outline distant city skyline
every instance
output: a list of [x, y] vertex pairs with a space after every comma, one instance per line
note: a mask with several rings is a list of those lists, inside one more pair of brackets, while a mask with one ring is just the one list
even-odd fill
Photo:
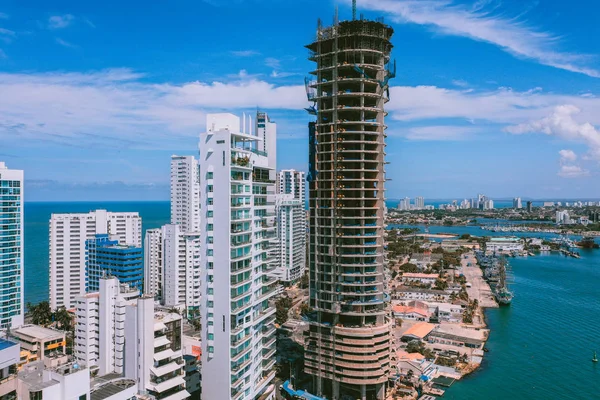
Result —
[[[0, 120], [0, 160], [26, 172], [27, 200], [168, 200], [168, 165], [171, 154], [197, 156], [197, 140], [206, 114], [226, 109], [238, 115], [255, 113], [257, 107], [269, 114], [278, 127], [278, 169], [306, 170], [307, 113], [304, 77], [311, 68], [303, 46], [314, 34], [318, 16], [328, 23], [337, 4], [341, 19], [351, 16], [350, 1], [306, 1], [301, 8], [290, 2], [259, 0], [182, 2], [181, 7], [150, 7], [140, 2], [66, 2], [52, 6], [37, 0], [23, 4], [10, 0], [0, 5]], [[392, 57], [397, 60], [397, 77], [391, 82], [387, 142], [387, 197], [422, 196], [426, 198], [458, 198], [476, 188], [492, 197], [550, 198], [599, 196], [596, 180], [600, 171], [600, 114], [600, 65], [597, 56], [600, 27], [594, 19], [598, 5], [591, 1], [578, 2], [577, 6], [560, 2], [526, 3], [515, 0], [496, 2], [464, 0], [426, 2], [375, 0], [358, 0], [358, 11], [369, 18], [382, 16], [395, 29]], [[188, 39], [225, 28], [232, 34], [196, 41]], [[303, 23], [290, 25], [286, 14]]]

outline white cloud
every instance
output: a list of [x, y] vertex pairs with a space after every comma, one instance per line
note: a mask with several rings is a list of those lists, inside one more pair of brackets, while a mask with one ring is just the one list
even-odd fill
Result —
[[588, 170], [585, 170], [578, 166], [572, 165], [562, 165], [557, 175], [566, 178], [575, 178], [587, 176], [590, 174]]
[[559, 151], [559, 152], [561, 163], [565, 163], [574, 162], [576, 161], [578, 157], [574, 151], [564, 149]]
[[78, 48], [78, 46], [62, 39], [60, 38], [55, 38], [56, 43], [64, 47], [71, 48]]
[[180, 85], [148, 83], [139, 79], [143, 76], [126, 68], [85, 73], [17, 74], [0, 73], [0, 143], [12, 143], [16, 145], [33, 145], [47, 141], [67, 145], [88, 146], [92, 145], [146, 148], [163, 148], [166, 143], [174, 148], [182, 143], [189, 144], [204, 128], [204, 113], [213, 110], [233, 110], [241, 108], [290, 109], [300, 110], [306, 104], [303, 86], [277, 86], [257, 79], [239, 80], [231, 83], [215, 82], [192, 82]]
[[278, 69], [280, 67], [281, 63], [282, 62], [278, 59], [270, 57], [269, 57], [265, 59], [265, 65], [269, 67], [274, 69]]
[[16, 35], [16, 33], [14, 31], [3, 28], [0, 28], [0, 35], [8, 36], [13, 37], [17, 36]]
[[69, 14], [65, 14], [63, 15], [58, 15], [50, 16], [48, 20], [48, 27], [51, 29], [60, 29], [68, 27], [75, 19], [74, 15]]
[[92, 21], [87, 18], [83, 17], [85, 18], [82, 18], [82, 21], [88, 25], [88, 26], [92, 28], [96, 28], [96, 26]]
[[2, 28], [0, 26], [0, 40], [1, 40], [6, 43], [10, 43], [14, 40], [16, 36], [16, 32], [13, 31], [8, 29]]
[[451, 0], [363, 0], [360, 7], [390, 13], [395, 21], [399, 23], [412, 23], [432, 27], [444, 34], [465, 37], [493, 44], [507, 52], [521, 58], [532, 59], [542, 64], [565, 70], [584, 74], [594, 77], [600, 77], [600, 71], [588, 66], [591, 56], [576, 54], [557, 50], [559, 40], [557, 36], [532, 27], [518, 18], [511, 18], [502, 13], [496, 12], [495, 8], [487, 11], [488, 1], [478, 1], [471, 7], [458, 4]]
[[[467, 126], [437, 126], [432, 126], [416, 127], [410, 128], [403, 132], [399, 130], [397, 131], [402, 136], [410, 140], [423, 141], [456, 141], [465, 140], [475, 134], [480, 132], [480, 128]], [[394, 135], [394, 131], [390, 131], [390, 134]]]
[[456, 80], [452, 80], [452, 84], [459, 87], [465, 88], [469, 86], [468, 82], [464, 81], [466, 80], [461, 80], [460, 79]]
[[238, 57], [249, 57], [257, 55], [261, 54], [260, 53], [254, 50], [241, 50], [237, 51], [231, 51], [230, 53], [235, 56]]
[[565, 140], [581, 142], [587, 145], [589, 152], [589, 157], [600, 161], [600, 133], [590, 122], [580, 123], [575, 120], [573, 116], [580, 113], [581, 109], [574, 105], [570, 104], [556, 106], [550, 114], [543, 118], [514, 126], [506, 127], [507, 131], [514, 134], [519, 134], [535, 132], [556, 136]]

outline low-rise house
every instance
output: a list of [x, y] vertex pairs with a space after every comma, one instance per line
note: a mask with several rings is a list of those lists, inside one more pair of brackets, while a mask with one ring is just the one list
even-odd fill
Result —
[[450, 298], [450, 293], [440, 290], [423, 289], [417, 288], [401, 287], [397, 287], [392, 294], [392, 299], [403, 301], [415, 300], [430, 301], [448, 301]]
[[399, 318], [405, 320], [427, 321], [429, 319], [430, 313], [426, 307], [425, 308], [408, 306], [400, 305], [396, 305], [392, 307], [392, 311], [394, 318]]
[[405, 284], [410, 283], [414, 283], [429, 284], [433, 285], [439, 277], [438, 274], [414, 273], [404, 273], [402, 276], [402, 280]]
[[428, 251], [421, 254], [413, 254], [408, 262], [415, 265], [420, 269], [423, 270], [430, 267], [442, 258], [442, 254], [434, 253]]
[[65, 332], [53, 329], [43, 327], [36, 325], [30, 324], [15, 328], [10, 330], [10, 335], [12, 339], [19, 343], [21, 347], [22, 358], [29, 361], [44, 360], [47, 355], [54, 354], [65, 354], [66, 339]]
[[466, 347], [478, 349], [482, 348], [486, 338], [486, 331], [484, 330], [469, 329], [453, 324], [440, 324], [427, 335], [427, 340], [431, 343], [436, 343], [445, 344], [462, 347]]
[[59, 358], [48, 356], [41, 360], [35, 361], [24, 366], [22, 370], [18, 373], [17, 392], [18, 399], [42, 399], [65, 400], [75, 399], [86, 400], [90, 400], [90, 374], [85, 365], [68, 361], [66, 355]]
[[401, 337], [401, 341], [405, 342], [409, 342], [415, 340], [423, 341], [427, 340], [428, 336], [433, 330], [435, 327], [435, 325], [427, 322], [418, 322], [407, 330]]

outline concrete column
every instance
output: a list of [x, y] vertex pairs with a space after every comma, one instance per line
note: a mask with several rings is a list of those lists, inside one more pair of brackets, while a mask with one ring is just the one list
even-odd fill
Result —
[[386, 391], [385, 390], [386, 385], [384, 383], [380, 383], [375, 385], [376, 393], [376, 398], [379, 400], [384, 400]]
[[366, 397], [367, 389], [366, 385], [361, 385], [361, 400], [366, 400]]
[[340, 398], [339, 388], [340, 384], [338, 381], [332, 380], [332, 400], [339, 400]]

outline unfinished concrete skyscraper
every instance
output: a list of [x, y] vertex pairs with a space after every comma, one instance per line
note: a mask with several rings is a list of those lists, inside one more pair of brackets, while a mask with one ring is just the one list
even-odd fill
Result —
[[317, 118], [309, 124], [310, 245], [310, 305], [316, 312], [307, 333], [305, 371], [313, 377], [313, 391], [330, 399], [342, 399], [345, 395], [361, 399], [383, 399], [390, 366], [391, 321], [386, 315], [384, 303], [384, 152], [385, 142], [384, 105], [389, 99], [388, 80], [396, 74], [390, 62], [392, 28], [379, 21], [357, 20], [338, 22], [337, 17], [331, 27], [318, 26], [316, 41], [306, 46], [310, 52], [309, 59], [315, 62], [314, 81], [306, 80], [308, 98], [314, 105], [306, 109]]

